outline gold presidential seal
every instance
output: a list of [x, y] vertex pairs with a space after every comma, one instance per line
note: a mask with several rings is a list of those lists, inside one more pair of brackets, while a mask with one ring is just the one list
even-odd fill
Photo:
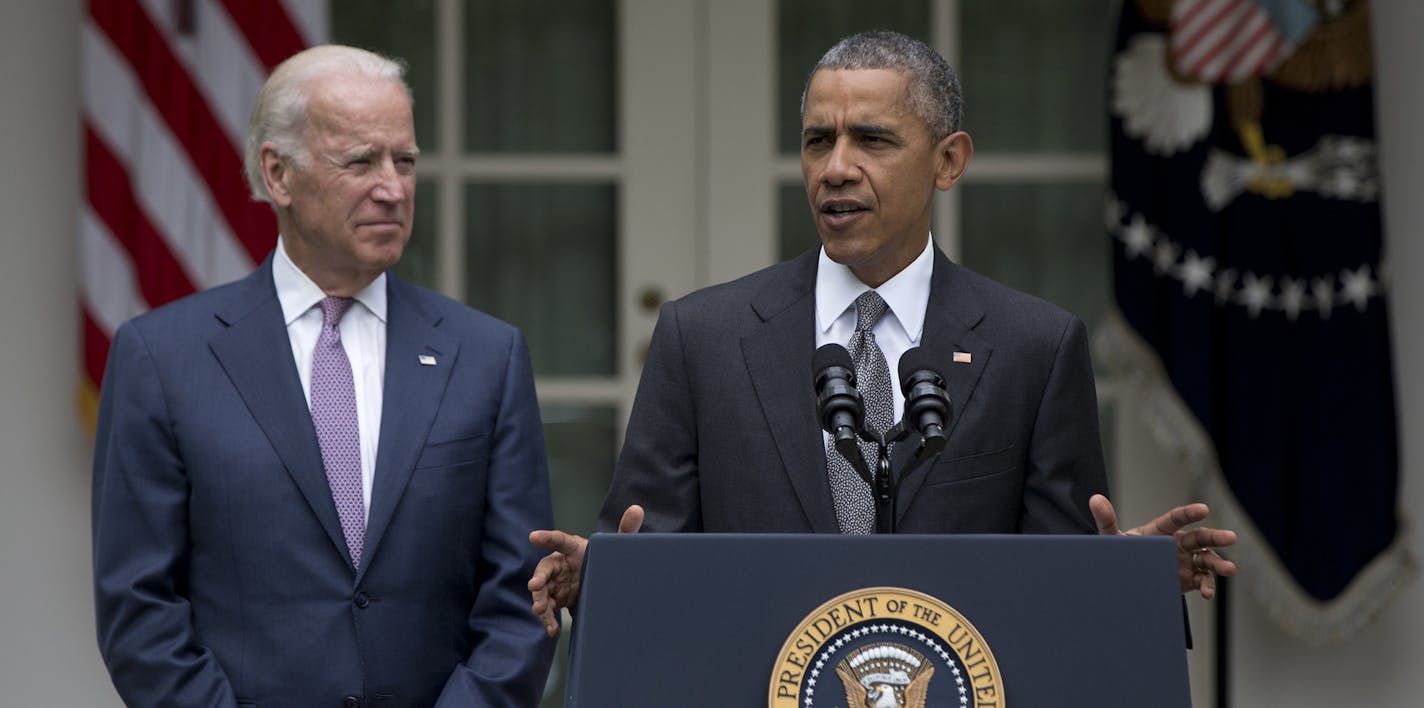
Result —
[[979, 631], [954, 609], [930, 595], [903, 588], [877, 587], [851, 591], [827, 601], [803, 619], [779, 651], [769, 687], [768, 708], [811, 708], [834, 706], [853, 708], [924, 708], [928, 706], [957, 706], [961, 708], [1005, 708], [1004, 691], [997, 663]]

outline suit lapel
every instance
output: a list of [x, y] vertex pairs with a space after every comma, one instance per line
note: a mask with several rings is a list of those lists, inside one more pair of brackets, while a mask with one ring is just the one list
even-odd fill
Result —
[[222, 305], [215, 314], [228, 327], [210, 340], [209, 346], [326, 532], [334, 547], [350, 562], [344, 537], [325, 473], [315, 432], [295, 365], [283, 314], [272, 280], [270, 256], [255, 272], [237, 284], [237, 295]]
[[[437, 330], [441, 318], [418, 307], [415, 289], [388, 273], [387, 336], [381, 427], [370, 511], [365, 538], [361, 575], [369, 568], [410, 479], [431, 427], [459, 353], [459, 342]], [[434, 365], [422, 363], [421, 356], [433, 357]]]
[[[953, 416], [946, 430], [947, 443], [952, 445], [963, 408], [971, 403], [971, 396], [993, 351], [989, 343], [972, 330], [984, 316], [983, 307], [960, 268], [936, 248], [930, 293], [921, 346], [935, 354], [940, 371], [944, 376]], [[928, 461], [903, 480], [898, 494], [897, 521], [902, 520], [933, 461]], [[918, 444], [919, 436], [913, 435], [895, 448], [894, 455], [895, 469], [902, 469]], [[953, 358], [957, 351], [970, 355], [969, 363], [956, 363]]]
[[838, 528], [826, 473], [823, 440], [817, 421], [811, 362], [814, 351], [814, 281], [817, 252], [811, 251], [789, 263], [752, 301], [752, 307], [764, 324], [759, 330], [741, 340], [742, 350], [755, 392], [787, 474], [804, 512], [815, 532], [836, 533]]

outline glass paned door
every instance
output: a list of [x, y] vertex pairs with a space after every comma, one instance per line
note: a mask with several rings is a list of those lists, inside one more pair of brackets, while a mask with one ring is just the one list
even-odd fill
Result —
[[[541, 405], [558, 528], [589, 533], [608, 484], [659, 305], [700, 285], [699, 241], [706, 233], [700, 196], [698, 116], [704, 4], [696, 0], [415, 0], [399, 4], [378, 0], [344, 0], [332, 4], [333, 40], [405, 59], [416, 103], [417, 138], [421, 146], [415, 232], [397, 275], [432, 288], [521, 327], [529, 343]], [[561, 706], [566, 651], [559, 652], [543, 706]]]

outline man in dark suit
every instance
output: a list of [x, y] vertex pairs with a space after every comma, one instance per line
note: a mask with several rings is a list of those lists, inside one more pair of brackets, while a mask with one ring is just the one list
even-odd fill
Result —
[[539, 701], [554, 646], [525, 607], [524, 583], [538, 558], [525, 536], [552, 523], [546, 464], [529, 359], [521, 334], [512, 327], [429, 291], [403, 283], [390, 273], [411, 233], [417, 150], [409, 95], [399, 64], [362, 50], [328, 46], [308, 50], [279, 65], [261, 91], [249, 130], [246, 166], [253, 195], [274, 205], [281, 233], [275, 251], [252, 275], [140, 316], [118, 329], [104, 381], [94, 460], [93, 531], [98, 639], [104, 659], [123, 701], [134, 706], [380, 707], [533, 706]]
[[[876, 520], [869, 485], [851, 470], [818, 427], [812, 368], [813, 350], [829, 342], [850, 346], [869, 418], [878, 404], [881, 431], [900, 416], [904, 401], [890, 374], [902, 353], [915, 345], [926, 350], [944, 376], [955, 413], [939, 457], [904, 477], [897, 498], [897, 530], [918, 533], [1120, 533], [1107, 498], [1093, 379], [1084, 324], [1056, 306], [1005, 287], [954, 264], [935, 246], [929, 232], [933, 194], [953, 187], [971, 162], [973, 143], [959, 128], [960, 92], [953, 70], [932, 48], [902, 35], [878, 31], [849, 37], [825, 54], [812, 73], [803, 96], [801, 153], [804, 182], [822, 248], [732, 282], [698, 291], [664, 306], [658, 321], [599, 528], [619, 530], [868, 533]], [[1235, 567], [1209, 549], [1234, 542], [1232, 532], [1182, 527], [1206, 517], [1205, 505], [1182, 506], [1129, 533], [1178, 533], [1183, 589], [1213, 593], [1212, 572], [1231, 574]], [[585, 540], [559, 532], [540, 531], [530, 541], [553, 551], [530, 581], [535, 610], [555, 634], [554, 611], [575, 602]], [[893, 449], [899, 470], [918, 440], [913, 437]], [[877, 379], [884, 390], [873, 396], [868, 382]]]

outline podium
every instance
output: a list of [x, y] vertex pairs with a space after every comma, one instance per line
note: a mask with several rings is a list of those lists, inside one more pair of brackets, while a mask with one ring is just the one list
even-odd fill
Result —
[[573, 629], [566, 708], [628, 707], [879, 706], [1190, 708], [1183, 618], [1174, 541], [1169, 537], [984, 535], [598, 534], [589, 539], [580, 603]]

